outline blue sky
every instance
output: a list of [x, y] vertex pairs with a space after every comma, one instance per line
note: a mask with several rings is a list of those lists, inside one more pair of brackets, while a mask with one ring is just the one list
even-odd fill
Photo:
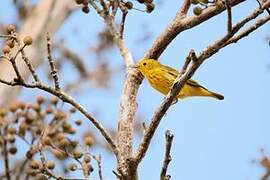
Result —
[[[162, 121], [156, 133], [149, 150], [139, 169], [139, 179], [158, 179], [164, 152], [164, 133], [169, 128], [175, 136], [172, 151], [172, 161], [169, 167], [169, 173], [173, 179], [180, 179], [191, 180], [195, 179], [206, 180], [257, 180], [263, 174], [264, 170], [256, 164], [251, 164], [252, 160], [261, 157], [259, 149], [263, 147], [270, 153], [269, 136], [269, 124], [270, 80], [269, 59], [270, 53], [268, 44], [265, 40], [270, 31], [270, 26], [267, 24], [256, 32], [238, 43], [225, 48], [209, 59], [202, 65], [193, 78], [208, 88], [224, 95], [226, 100], [220, 101], [209, 98], [191, 98], [179, 101], [176, 105], [172, 106]], [[137, 11], [131, 11], [128, 15], [125, 35], [127, 43], [136, 59], [140, 59], [156, 37], [162, 32], [168, 23], [172, 20], [180, 6], [179, 2], [169, 2], [163, 1], [162, 5], [157, 7], [151, 14], [141, 13]], [[176, 68], [180, 68], [191, 47], [198, 53], [209, 44], [226, 32], [226, 12], [193, 29], [183, 33], [173, 41], [160, 58], [161, 62]], [[95, 33], [104, 27], [102, 20], [92, 10], [89, 16], [78, 11], [68, 20], [57, 34], [56, 38], [65, 38], [68, 46], [78, 51], [83, 58], [87, 59], [90, 65], [95, 57], [87, 51], [88, 46], [96, 42]], [[91, 111], [96, 107], [100, 112], [97, 116], [108, 126], [117, 128], [117, 120], [119, 116], [119, 99], [124, 77], [124, 71], [114, 76], [111, 82], [111, 88], [107, 91], [90, 87], [83, 90], [79, 95], [74, 93], [74, 97]], [[139, 115], [140, 113], [148, 124], [154, 112], [163, 100], [163, 96], [151, 88], [148, 82], [144, 80], [138, 94]], [[113, 177], [111, 171], [115, 166], [114, 158], [104, 151], [98, 148], [93, 152], [103, 154], [104, 174], [107, 180]], [[252, 8], [257, 7], [256, 1], [249, 1], [245, 4], [233, 9], [233, 23], [250, 13]], [[0, 20], [6, 23], [13, 22], [15, 18], [6, 14], [14, 14], [7, 0], [4, 0], [0, 8]], [[116, 49], [107, 55], [110, 59], [112, 68], [124, 63]], [[138, 40], [148, 33], [152, 33], [152, 37], [146, 42], [138, 44]], [[32, 91], [26, 90], [19, 98], [27, 100]], [[74, 78], [67, 73], [62, 75], [62, 79], [70, 79]], [[80, 29], [80, 34], [74, 34], [73, 30], [74, 26]], [[92, 128], [91, 124], [86, 123], [85, 128]], [[135, 147], [139, 142], [138, 138], [135, 138]], [[67, 66], [67, 70], [72, 70], [72, 66]]]

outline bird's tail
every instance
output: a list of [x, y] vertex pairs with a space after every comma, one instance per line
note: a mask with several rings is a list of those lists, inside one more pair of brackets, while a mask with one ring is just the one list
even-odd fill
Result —
[[211, 93], [211, 97], [213, 97], [219, 100], [223, 100], [224, 98], [224, 96], [220, 94], [213, 92], [209, 92]]

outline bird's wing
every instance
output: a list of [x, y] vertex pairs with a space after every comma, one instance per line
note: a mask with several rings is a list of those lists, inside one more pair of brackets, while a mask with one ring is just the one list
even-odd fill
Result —
[[[180, 74], [178, 73], [183, 74], [179, 71], [175, 70], [175, 69], [168, 66], [163, 65], [167, 70], [168, 68], [168, 72], [166, 72], [175, 78]], [[190, 79], [185, 83], [188, 85], [195, 87], [199, 87], [204, 89], [207, 90], [206, 88], [202, 86], [198, 83], [195, 81], [191, 79]]]
[[174, 79], [178, 76], [180, 72], [176, 70], [175, 69], [168, 66], [163, 65], [164, 67], [165, 70], [166, 68], [167, 73], [174, 77]]
[[199, 87], [204, 89], [207, 90], [207, 89], [199, 84], [195, 81], [191, 79], [189, 79], [186, 84], [194, 87]]

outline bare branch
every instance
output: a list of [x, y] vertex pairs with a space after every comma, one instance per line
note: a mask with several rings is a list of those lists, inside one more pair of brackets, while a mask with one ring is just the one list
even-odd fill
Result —
[[[245, 24], [254, 19], [260, 14], [264, 12], [264, 10], [270, 6], [270, 2], [269, 1], [264, 4], [263, 4], [262, 8], [256, 10], [244, 19], [235, 25], [232, 29], [232, 33], [227, 34], [223, 37], [207, 47], [197, 58], [197, 61], [193, 62], [193, 63], [182, 76], [181, 73], [176, 79], [174, 84], [171, 90], [155, 113], [147, 130], [142, 140], [136, 153], [134, 158], [137, 163], [139, 163], [144, 156], [149, 146], [151, 140], [162, 118], [170, 106], [177, 94], [180, 92], [187, 80], [191, 78], [195, 72], [203, 62], [214, 54], [218, 52], [221, 48], [225, 47], [225, 45], [230, 39], [235, 34], [240, 30], [240, 28], [244, 26]], [[253, 31], [255, 30], [254, 28]]]
[[[182, 32], [189, 29], [193, 28], [193, 27], [198, 25], [219, 14], [225, 10], [226, 9], [223, 5], [223, 7], [214, 6], [210, 6], [206, 9], [204, 9], [203, 13], [199, 16], [195, 16], [182, 18], [182, 16], [177, 15], [175, 18], [168, 26], [160, 36], [156, 39], [152, 46], [147, 52], [144, 56], [144, 58], [148, 58], [157, 59], [172, 41], [175, 38]], [[232, 7], [237, 5], [247, 0], [231, 0], [231, 5]]]
[[28, 57], [26, 57], [24, 49], [25, 45], [21, 50], [22, 59], [23, 59], [28, 68], [31, 73], [31, 74], [36, 82], [40, 82], [40, 81], [37, 74], [36, 73], [33, 66], [32, 65], [29, 60]]
[[224, 46], [226, 46], [232, 43], [234, 43], [239, 42], [237, 41], [247, 36], [254, 31], [266, 23], [270, 20], [270, 16], [266, 16], [268, 17], [261, 18], [260, 20], [256, 21], [256, 23], [252, 26], [251, 26], [237, 35], [231, 38], [230, 37], [230, 41], [229, 39]]
[[102, 172], [101, 159], [101, 155], [97, 155], [99, 156], [92, 156], [96, 161], [98, 166], [98, 170], [99, 178], [101, 180], [103, 180]]
[[186, 16], [190, 7], [191, 3], [190, 4], [190, 0], [184, 0], [184, 1], [180, 10], [177, 15], [177, 16], [182, 17]]
[[[112, 150], [115, 154], [117, 157], [118, 153], [118, 148], [110, 135], [106, 130], [101, 124], [101, 123], [89, 114], [85, 108], [76, 102], [73, 98], [69, 96], [64, 92], [59, 89], [53, 88], [44, 84], [40, 82], [36, 82], [31, 84], [29, 84], [24, 81], [18, 81], [18, 80], [10, 82], [0, 78], [0, 82], [7, 85], [12, 86], [22, 86], [28, 88], [36, 88], [47, 92], [58, 97], [59, 98], [64, 102], [65, 102], [71, 105], [78, 110], [89, 120], [93, 123], [96, 128], [97, 128], [107, 141], [110, 146]], [[20, 78], [20, 73], [19, 76]]]
[[47, 45], [48, 59], [51, 70], [51, 73], [50, 73], [54, 81], [55, 86], [55, 90], [57, 91], [60, 90], [59, 79], [57, 73], [57, 72], [54, 61], [52, 57], [51, 46], [51, 42], [50, 37], [48, 32], [47, 34]]
[[184, 64], [181, 71], [182, 74], [185, 73], [185, 72], [190, 64], [191, 61], [197, 61], [197, 58], [194, 50], [192, 49], [189, 53], [189, 55], [187, 56]]
[[122, 9], [122, 18], [120, 26], [120, 31], [119, 29], [120, 33], [120, 39], [123, 39], [124, 30], [126, 17], [128, 12], [125, 8], [123, 11]]
[[167, 174], [167, 169], [169, 164], [171, 160], [171, 156], [170, 154], [173, 138], [174, 136], [168, 129], [165, 134], [166, 144], [165, 155], [163, 163], [162, 170], [161, 168], [160, 180], [166, 180], [168, 179], [166, 174]]
[[[260, 9], [262, 6], [260, 0], [255, 0], [258, 2]], [[270, 16], [270, 10], [267, 8], [266, 10]]]
[[18, 82], [19, 81], [24, 81], [22, 78], [22, 77], [19, 71], [17, 66], [16, 61], [14, 58], [11, 58], [9, 59], [16, 74]]
[[227, 28], [228, 34], [232, 32], [232, 15], [231, 4], [230, 0], [225, 0], [227, 11]]

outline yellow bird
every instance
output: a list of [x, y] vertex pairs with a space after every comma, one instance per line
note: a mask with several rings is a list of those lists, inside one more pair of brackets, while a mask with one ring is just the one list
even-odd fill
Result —
[[[163, 65], [157, 61], [153, 59], [144, 59], [139, 62], [138, 67], [140, 71], [146, 78], [149, 82], [153, 88], [165, 95], [167, 95], [174, 82], [176, 78], [179, 74], [180, 72], [170, 67]], [[210, 91], [193, 80], [189, 79], [186, 83], [176, 98], [181, 99], [192, 96], [203, 96], [212, 97], [221, 100], [225, 99], [223, 98], [225, 97], [217, 93]]]

